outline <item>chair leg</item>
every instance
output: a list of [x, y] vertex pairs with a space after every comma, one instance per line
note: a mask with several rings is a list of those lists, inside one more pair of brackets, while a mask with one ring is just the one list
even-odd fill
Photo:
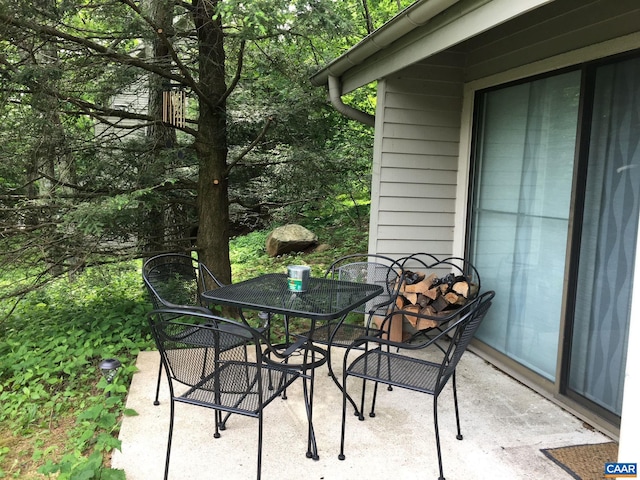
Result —
[[159, 405], [159, 393], [161, 381], [161, 379], [163, 367], [162, 361], [160, 361], [158, 373], [157, 384], [155, 399], [153, 403], [155, 406]]
[[257, 465], [257, 472], [256, 479], [259, 480], [261, 479], [262, 452], [263, 432], [263, 411], [260, 411], [258, 417], [258, 442]]
[[374, 387], [373, 395], [372, 399], [371, 408], [369, 415], [372, 419], [376, 416], [375, 411], [375, 405], [377, 397], [378, 386], [379, 382], [375, 382]]
[[175, 403], [172, 397], [170, 407], [170, 418], [168, 438], [166, 455], [164, 476], [164, 480], [168, 479], [169, 464], [170, 460], [170, 456], [172, 441], [172, 437], [174, 422], [174, 415]]
[[[224, 427], [221, 428], [224, 424], [222, 420], [222, 414], [219, 410], [215, 410], [214, 413], [215, 428], [213, 436], [215, 439], [220, 438], [221, 434], [220, 436], [219, 430], [224, 430]], [[225, 421], [226, 423], [226, 419], [225, 417]]]
[[[373, 419], [376, 415], [376, 401], [378, 398], [378, 384], [381, 382], [376, 381], [373, 386], [373, 396], [371, 399], [371, 410], [368, 415]], [[391, 381], [391, 362], [387, 356], [387, 361], [388, 377]], [[380, 357], [378, 357], [378, 370], [376, 373], [377, 378], [380, 378]], [[392, 391], [391, 385], [387, 385], [387, 390]], [[364, 409], [364, 403], [363, 406]]]
[[[331, 351], [331, 345], [336, 332], [338, 331], [336, 327], [329, 336], [328, 342], [328, 346], [326, 356], [328, 371], [327, 375], [331, 378], [338, 388], [342, 391], [344, 390], [343, 387], [338, 380], [333, 370], [332, 364]], [[359, 409], [355, 401], [351, 396], [347, 394], [347, 399], [353, 407], [355, 416], [362, 417], [361, 413], [362, 409]]]
[[[371, 406], [371, 410], [369, 414], [370, 417], [373, 418], [375, 417], [375, 405], [376, 401], [379, 382], [377, 380], [374, 384], [374, 388]], [[388, 377], [391, 381], [391, 374], [390, 359], [387, 355], [387, 361]], [[381, 378], [380, 372], [381, 366], [381, 362], [378, 357], [378, 363], [377, 367], [376, 378]], [[388, 385], [388, 390], [391, 390], [390, 385]], [[387, 345], [387, 349], [389, 348]], [[364, 408], [364, 403], [363, 406]]]
[[[391, 379], [391, 360], [389, 355], [387, 355], [387, 362], [388, 378]], [[387, 384], [387, 390], [389, 391], [393, 391], [393, 388], [391, 384]], [[391, 353], [390, 352], [390, 347], [391, 346], [387, 345], [387, 354]], [[398, 350], [399, 352], [399, 347]]]
[[459, 412], [458, 402], [457, 395], [456, 380], [455, 369], [452, 378], [452, 386], [453, 390], [454, 408], [455, 412], [457, 429], [457, 433], [456, 437], [459, 441], [463, 439], [461, 432]]
[[[364, 419], [364, 414], [363, 414], [365, 407], [366, 382], [367, 381], [363, 377], [362, 382], [362, 386], [361, 403], [359, 411], [358, 420], [363, 421]], [[367, 366], [369, 359], [367, 355], [364, 359], [364, 364], [363, 371], [366, 372], [368, 371], [368, 366]], [[365, 352], [364, 354], [365, 356], [368, 350], [368, 342], [365, 346]], [[379, 363], [378, 366], [379, 369]]]
[[439, 469], [439, 475], [438, 480], [445, 480], [443, 473], [441, 450], [439, 431], [438, 423], [437, 406], [437, 394], [435, 394], [433, 402], [434, 416], [434, 424], [436, 441], [437, 453]]
[[[344, 449], [345, 441], [346, 419], [347, 398], [346, 387], [347, 375], [345, 374], [343, 376], [343, 395], [342, 416], [341, 431], [340, 452], [338, 456], [339, 460], [345, 460]], [[345, 371], [346, 373], [346, 361], [345, 363]]]
[[364, 414], [363, 416], [365, 400], [366, 386], [366, 381], [364, 378], [362, 381], [361, 405], [358, 414], [358, 418], [360, 421], [364, 421]]
[[[387, 332], [385, 335], [383, 332], [383, 338], [390, 340], [391, 334], [391, 329], [393, 321], [393, 319], [391, 319], [388, 324], [387, 327]], [[391, 379], [391, 361], [389, 356], [387, 356], [387, 362], [388, 378]], [[393, 388], [391, 384], [387, 384], [387, 390], [389, 391], [393, 391]], [[387, 354], [388, 353], [390, 352], [390, 346], [386, 345]], [[377, 382], [376, 384], [376, 389], [377, 387]], [[377, 367], [380, 368], [380, 365]], [[379, 377], [379, 372], [378, 375]]]
[[228, 420], [231, 415], [231, 414], [229, 411], [225, 416], [223, 420], [222, 416], [222, 412], [220, 412], [219, 415], [219, 430], [223, 431], [226, 430], [226, 424]]

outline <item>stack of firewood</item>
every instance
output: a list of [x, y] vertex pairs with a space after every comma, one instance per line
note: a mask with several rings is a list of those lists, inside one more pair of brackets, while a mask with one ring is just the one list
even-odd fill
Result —
[[[400, 288], [396, 303], [398, 309], [407, 312], [406, 318], [417, 330], [438, 326], [438, 319], [454, 314], [455, 310], [466, 304], [469, 299], [475, 298], [478, 290], [477, 284], [472, 283], [470, 279], [462, 275], [449, 274], [441, 278], [434, 273], [429, 275], [419, 272], [406, 271], [403, 283]], [[422, 318], [411, 314], [412, 312], [421, 316], [434, 317], [434, 319]]]

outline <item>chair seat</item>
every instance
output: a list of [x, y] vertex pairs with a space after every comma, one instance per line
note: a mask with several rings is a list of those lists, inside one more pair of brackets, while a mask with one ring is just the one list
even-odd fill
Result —
[[[233, 335], [226, 335], [222, 336], [222, 343], [219, 347], [224, 350], [237, 347], [248, 341], [252, 340], [251, 334], [234, 325], [219, 325], [219, 330]], [[184, 331], [180, 338], [176, 338], [176, 340], [186, 341], [192, 344], [207, 346], [211, 345], [213, 340], [210, 333], [206, 330], [203, 330], [195, 325], [192, 329], [188, 329]], [[206, 326], [210, 327], [214, 324], [202, 324]]]
[[[211, 375], [207, 376], [197, 385], [174, 399], [177, 401], [234, 413], [257, 417], [261, 409], [281, 393], [278, 387], [290, 384], [299, 375], [292, 375], [290, 370], [287, 372], [280, 368], [265, 365], [261, 366], [262, 376], [262, 393], [272, 392], [271, 395], [264, 396], [261, 404], [256, 380], [258, 368], [254, 363], [235, 362], [226, 364], [218, 372], [217, 376]], [[220, 388], [216, 394], [216, 387], [219, 381]], [[274, 390], [273, 385], [279, 386]]]
[[390, 385], [425, 393], [433, 394], [438, 380], [438, 374], [442, 364], [403, 355], [379, 349], [370, 350], [356, 359], [348, 368], [349, 375], [369, 380], [373, 380]]
[[[348, 346], [357, 339], [365, 335], [372, 336], [379, 336], [382, 332], [378, 329], [354, 324], [342, 323], [338, 329], [332, 341], [332, 345], [343, 346]], [[330, 336], [339, 324], [339, 322], [329, 322], [321, 326], [316, 327], [313, 333], [313, 342], [328, 345]], [[308, 338], [311, 332], [303, 332], [300, 336]]]

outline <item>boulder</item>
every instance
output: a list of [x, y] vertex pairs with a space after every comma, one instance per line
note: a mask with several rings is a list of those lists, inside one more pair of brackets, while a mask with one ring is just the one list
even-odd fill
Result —
[[318, 241], [317, 235], [300, 225], [294, 224], [289, 224], [274, 229], [268, 236], [266, 240], [266, 250], [268, 255], [272, 257], [287, 253], [304, 251], [316, 245]]

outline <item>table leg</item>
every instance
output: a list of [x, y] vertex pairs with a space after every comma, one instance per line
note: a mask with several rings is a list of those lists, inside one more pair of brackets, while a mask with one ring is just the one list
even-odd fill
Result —
[[350, 395], [346, 391], [344, 387], [340, 382], [334, 372], [332, 367], [331, 354], [331, 347], [336, 333], [340, 326], [339, 322], [330, 334], [328, 339], [327, 354], [326, 354], [328, 370], [329, 375], [340, 391], [342, 393], [346, 396], [346, 399], [350, 402], [354, 409], [354, 415], [359, 417], [360, 420], [364, 420], [364, 417], [360, 411], [356, 403]]
[[[308, 422], [308, 446], [306, 456], [315, 460], [319, 460], [319, 456], [313, 423], [313, 407], [315, 375], [315, 350], [312, 343], [308, 340], [305, 348], [304, 361], [310, 368], [309, 379], [305, 378], [303, 384], [305, 403], [307, 408]], [[307, 362], [309, 354], [311, 354], [311, 362]]]

